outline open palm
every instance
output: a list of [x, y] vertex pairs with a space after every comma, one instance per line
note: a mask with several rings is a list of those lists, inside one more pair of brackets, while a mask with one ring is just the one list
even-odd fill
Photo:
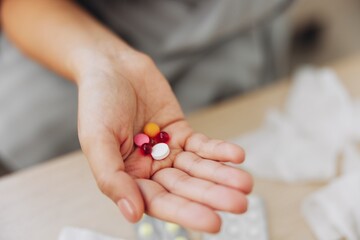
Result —
[[[100, 189], [117, 204], [124, 215], [128, 220], [134, 222], [139, 220], [144, 212], [164, 220], [171, 221], [196, 230], [211, 232], [217, 232], [221, 224], [220, 218], [215, 211], [219, 210], [242, 214], [247, 208], [247, 201], [245, 195], [251, 191], [252, 184], [250, 175], [244, 171], [225, 165], [224, 162], [241, 163], [244, 159], [244, 153], [241, 148], [233, 144], [218, 140], [212, 140], [201, 134], [193, 132], [187, 123], [179, 106], [167, 82], [151, 61], [142, 59], [140, 67], [125, 64], [111, 63], [104, 68], [86, 76], [86, 80], [79, 87], [79, 136], [83, 150], [89, 160], [92, 169]], [[155, 161], [149, 156], [143, 156], [133, 143], [133, 136], [141, 131], [144, 125], [149, 122], [155, 122], [172, 137], [169, 143], [171, 154], [163, 160]]]

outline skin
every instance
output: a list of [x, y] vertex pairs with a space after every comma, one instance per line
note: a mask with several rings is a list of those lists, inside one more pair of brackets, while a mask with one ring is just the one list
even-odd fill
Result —
[[[25, 53], [78, 85], [79, 97], [78, 128], [82, 149], [88, 160], [100, 190], [117, 204], [124, 217], [132, 222], [138, 221], [144, 212], [161, 219], [177, 223], [195, 230], [209, 232], [218, 232], [222, 223], [216, 211], [224, 211], [242, 214], [247, 208], [246, 194], [252, 190], [252, 180], [250, 175], [243, 170], [225, 165], [225, 162], [240, 163], [244, 161], [244, 152], [239, 146], [219, 140], [209, 139], [204, 135], [194, 132], [185, 120], [184, 115], [167, 81], [157, 68], [151, 58], [129, 46], [72, 2], [63, 0], [2, 0], [1, 13], [4, 31]], [[169, 143], [171, 153], [165, 160], [154, 161], [148, 156], [143, 156], [133, 143], [133, 136], [142, 130], [143, 126], [149, 122], [155, 122], [172, 137]]]

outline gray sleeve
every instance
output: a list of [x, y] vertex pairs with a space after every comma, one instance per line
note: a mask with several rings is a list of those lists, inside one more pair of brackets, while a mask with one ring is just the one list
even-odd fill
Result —
[[75, 149], [79, 148], [77, 136], [77, 91], [75, 86], [71, 83], [61, 78], [25, 56], [17, 49], [2, 35], [0, 38], [0, 157], [5, 165], [14, 170], [29, 166]]

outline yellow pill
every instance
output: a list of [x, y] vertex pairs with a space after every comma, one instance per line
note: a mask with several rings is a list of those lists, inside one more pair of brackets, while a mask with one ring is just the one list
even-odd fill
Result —
[[144, 133], [148, 136], [152, 138], [156, 136], [160, 131], [160, 127], [156, 124], [154, 123], [149, 123], [145, 125], [144, 129]]
[[168, 222], [166, 223], [165, 224], [165, 229], [169, 232], [174, 234], [179, 231], [180, 227], [179, 225], [172, 223]]
[[189, 239], [183, 236], [178, 236], [174, 238], [176, 239], [174, 240], [187, 240]]
[[147, 237], [151, 236], [154, 232], [153, 226], [151, 224], [147, 223], [142, 223], [138, 230], [140, 235], [143, 237]]

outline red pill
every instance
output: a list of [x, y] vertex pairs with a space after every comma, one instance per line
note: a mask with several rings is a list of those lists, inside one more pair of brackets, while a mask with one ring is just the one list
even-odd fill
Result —
[[155, 138], [156, 140], [156, 142], [161, 143], [167, 143], [169, 141], [170, 137], [168, 133], [164, 131], [162, 131], [158, 133]]
[[157, 142], [154, 138], [150, 138], [149, 143], [152, 145], [150, 146], [155, 146], [153, 145], [157, 144]]
[[151, 154], [152, 150], [152, 145], [149, 143], [145, 143], [141, 145], [140, 149], [142, 153], [142, 154], [147, 155]]

